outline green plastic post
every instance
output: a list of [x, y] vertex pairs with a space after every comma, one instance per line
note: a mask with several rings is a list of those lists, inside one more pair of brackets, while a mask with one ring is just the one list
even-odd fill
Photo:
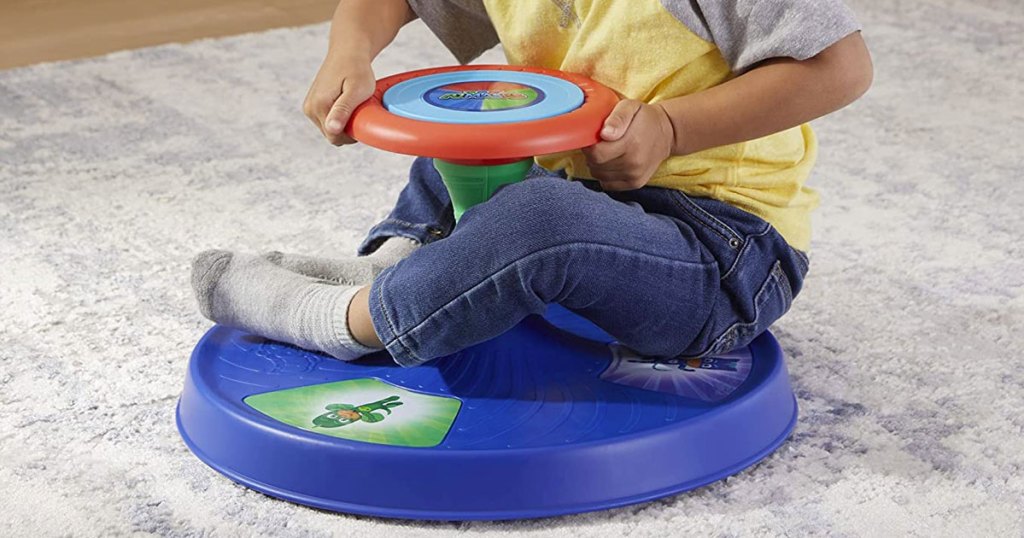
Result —
[[471, 207], [487, 200], [502, 186], [522, 181], [532, 167], [533, 159], [529, 158], [510, 163], [498, 165], [461, 165], [438, 159], [433, 160], [434, 165], [442, 177], [453, 202], [454, 214], [457, 223], [465, 211]]

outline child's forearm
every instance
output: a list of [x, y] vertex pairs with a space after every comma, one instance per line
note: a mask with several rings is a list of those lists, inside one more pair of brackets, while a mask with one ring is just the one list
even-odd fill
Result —
[[332, 20], [327, 57], [344, 57], [364, 59], [370, 62], [388, 45], [392, 42], [401, 28], [416, 17], [406, 0], [341, 0], [336, 9]]
[[375, 77], [370, 63], [396, 36], [401, 27], [416, 17], [406, 0], [341, 0], [332, 18], [328, 52], [303, 102], [303, 111], [322, 132], [327, 140], [336, 145], [353, 143], [354, 139], [342, 132], [353, 110], [371, 96], [375, 89]]
[[674, 133], [672, 155], [685, 155], [710, 148], [755, 139], [794, 127], [842, 108], [854, 101], [866, 92], [872, 81], [872, 66], [870, 56], [859, 32], [841, 40], [816, 56], [807, 60], [777, 59], [767, 61], [738, 77], [720, 85], [694, 94], [660, 102], [673, 127]]

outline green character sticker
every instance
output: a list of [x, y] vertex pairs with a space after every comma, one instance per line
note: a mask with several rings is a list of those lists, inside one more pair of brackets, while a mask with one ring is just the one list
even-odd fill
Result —
[[461, 406], [460, 400], [450, 397], [415, 392], [372, 378], [359, 378], [342, 381], [293, 388], [251, 395], [243, 400], [249, 407], [280, 422], [317, 434], [365, 442], [408, 447], [434, 447], [442, 442], [453, 424]]
[[372, 403], [355, 406], [348, 404], [329, 404], [324, 408], [329, 411], [316, 417], [311, 421], [315, 427], [334, 428], [348, 425], [360, 420], [370, 423], [380, 422], [386, 417], [374, 411], [385, 411], [389, 416], [392, 412], [391, 408], [403, 405], [399, 396], [395, 395]]

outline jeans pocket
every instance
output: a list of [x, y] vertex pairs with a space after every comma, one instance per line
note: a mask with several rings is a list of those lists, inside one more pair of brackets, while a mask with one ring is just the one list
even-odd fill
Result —
[[710, 213], [695, 202], [687, 195], [680, 191], [674, 191], [676, 206], [687, 214], [704, 228], [715, 234], [721, 238], [728, 244], [730, 248], [735, 250], [740, 248], [743, 243], [743, 239], [740, 233], [714, 215]]
[[754, 316], [752, 320], [738, 320], [728, 327], [713, 343], [707, 352], [701, 355], [715, 355], [725, 353], [749, 344], [753, 339], [767, 329], [787, 312], [793, 303], [793, 293], [787, 276], [780, 261], [776, 261], [766, 279], [753, 297], [753, 308]]

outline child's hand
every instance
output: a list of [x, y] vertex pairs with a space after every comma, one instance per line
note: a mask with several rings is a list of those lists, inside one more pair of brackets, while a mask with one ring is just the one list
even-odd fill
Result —
[[619, 102], [605, 121], [601, 133], [602, 141], [583, 150], [590, 172], [601, 184], [605, 191], [621, 191], [641, 188], [648, 182], [661, 163], [670, 156], [674, 141], [674, 129], [669, 117], [660, 105], [651, 105], [635, 100], [624, 100]]
[[308, 92], [303, 105], [303, 111], [322, 132], [329, 142], [337, 146], [354, 143], [356, 141], [344, 133], [344, 129], [354, 109], [369, 98], [375, 90], [375, 78], [369, 61], [361, 58], [333, 58], [329, 55], [323, 63]]

